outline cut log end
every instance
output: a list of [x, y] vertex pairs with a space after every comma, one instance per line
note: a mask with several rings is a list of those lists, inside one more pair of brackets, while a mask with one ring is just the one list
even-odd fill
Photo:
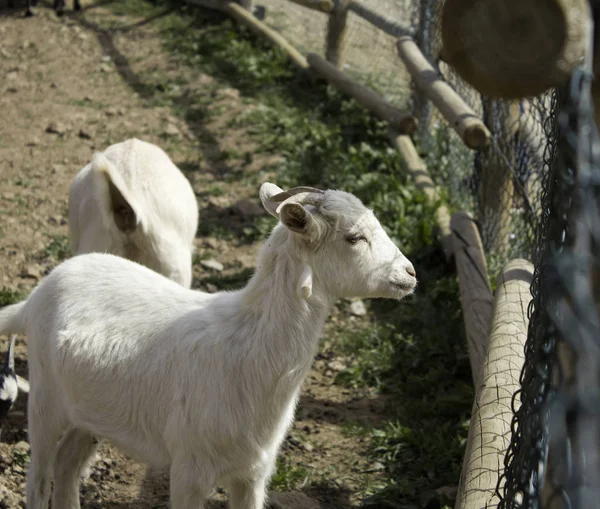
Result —
[[474, 150], [482, 149], [488, 146], [490, 142], [491, 135], [486, 126], [483, 123], [479, 122], [478, 123], [468, 127], [464, 131], [463, 136], [463, 140], [466, 146]]
[[441, 28], [444, 60], [450, 64], [462, 78], [484, 95], [510, 99], [536, 95], [565, 82], [575, 67], [581, 62], [584, 55], [590, 28], [590, 14], [587, 0], [549, 0], [542, 2], [535, 0], [522, 0], [516, 2], [501, 0], [446, 0], [443, 10]]
[[397, 126], [399, 133], [404, 134], [410, 135], [415, 133], [417, 129], [418, 125], [418, 121], [415, 117], [411, 115], [407, 115], [407, 116], [401, 119], [397, 122]]

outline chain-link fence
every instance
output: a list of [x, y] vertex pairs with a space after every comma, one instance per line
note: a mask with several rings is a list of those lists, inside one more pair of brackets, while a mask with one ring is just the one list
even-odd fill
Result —
[[591, 74], [578, 70], [567, 88], [559, 94], [558, 129], [550, 171], [543, 184], [542, 227], [537, 249], [529, 334], [526, 350], [525, 365], [521, 378], [522, 389], [515, 399], [515, 405], [519, 405], [513, 423], [513, 438], [506, 460], [505, 480], [501, 507], [591, 508], [600, 506], [600, 333], [598, 303], [600, 220], [600, 145], [594, 120], [590, 90]]

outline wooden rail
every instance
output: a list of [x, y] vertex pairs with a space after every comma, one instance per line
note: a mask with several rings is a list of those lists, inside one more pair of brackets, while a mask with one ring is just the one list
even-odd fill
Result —
[[481, 371], [481, 382], [477, 385], [459, 488], [455, 509], [476, 509], [497, 507], [499, 501], [496, 492], [499, 477], [504, 468], [504, 458], [511, 438], [512, 406], [513, 396], [520, 387], [520, 376], [524, 361], [524, 346], [527, 338], [528, 322], [527, 307], [531, 299], [530, 286], [533, 276], [533, 265], [525, 260], [513, 260], [506, 265], [498, 281], [491, 328]]
[[399, 55], [417, 86], [431, 101], [459, 135], [467, 147], [474, 149], [481, 149], [489, 144], [490, 132], [484, 124], [473, 111], [440, 75], [424, 56], [412, 38], [405, 36], [398, 38], [397, 46]]
[[400, 135], [392, 132], [392, 139], [395, 146], [405, 161], [407, 169], [412, 178], [417, 188], [424, 192], [430, 206], [437, 206], [435, 217], [440, 241], [447, 259], [450, 259], [452, 255], [452, 238], [450, 226], [450, 214], [445, 204], [443, 204], [436, 187], [431, 178], [423, 161], [419, 156], [415, 147], [410, 137], [406, 135]]
[[409, 113], [399, 109], [382, 98], [372, 90], [357, 83], [333, 65], [325, 60], [320, 55], [313, 53], [309, 53], [307, 59], [311, 69], [316, 73], [328, 81], [337, 88], [351, 96], [360, 104], [369, 110], [375, 115], [383, 120], [387, 121], [391, 126], [403, 134], [409, 134], [415, 132], [417, 125], [417, 120]]
[[491, 323], [493, 307], [493, 298], [489, 281], [486, 260], [478, 230], [471, 216], [465, 212], [458, 212], [453, 215], [451, 219], [452, 242], [453, 250], [459, 281], [461, 306], [463, 311], [468, 350], [474, 384], [477, 389], [481, 382], [481, 371], [486, 349], [486, 345]]
[[347, 38], [347, 21], [349, 0], [335, 0], [335, 6], [329, 17], [328, 22], [326, 45], [326, 59], [337, 68], [342, 68], [344, 61]]

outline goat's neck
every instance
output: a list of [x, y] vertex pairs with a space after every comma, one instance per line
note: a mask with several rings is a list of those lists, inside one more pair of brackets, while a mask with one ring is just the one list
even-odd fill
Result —
[[241, 313], [242, 320], [247, 324], [252, 324], [257, 349], [264, 348], [268, 356], [284, 370], [293, 367], [286, 364], [300, 365], [303, 359], [309, 366], [318, 346], [318, 340], [334, 299], [321, 287], [317, 278], [313, 278], [312, 293], [308, 299], [303, 298], [299, 287], [301, 275], [305, 266], [298, 251], [292, 248], [287, 230], [280, 229], [274, 232], [259, 254], [256, 272], [246, 288], [242, 290]]

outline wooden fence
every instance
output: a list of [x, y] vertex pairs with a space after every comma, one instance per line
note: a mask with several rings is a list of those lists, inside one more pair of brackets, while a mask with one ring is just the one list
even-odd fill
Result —
[[[458, 212], [451, 216], [411, 139], [417, 128], [417, 120], [412, 113], [397, 108], [374, 91], [358, 83], [343, 71], [348, 19], [350, 15], [359, 16], [382, 31], [397, 38], [398, 57], [407, 70], [422, 97], [434, 105], [465, 146], [486, 155], [493, 138], [486, 125], [431, 64], [415, 42], [410, 29], [372, 10], [361, 0], [288, 0], [328, 16], [325, 57], [312, 53], [304, 56], [278, 33], [251, 14], [251, 1], [183, 0], [190, 4], [222, 11], [281, 49], [299, 69], [325, 79], [334, 87], [353, 97], [356, 101], [390, 126], [390, 141], [404, 160], [410, 176], [436, 210], [438, 233], [447, 257], [455, 260], [460, 287], [461, 302], [476, 394], [456, 509], [472, 509], [497, 506], [496, 489], [510, 435], [511, 400], [518, 387], [528, 323], [527, 306], [533, 267], [525, 260], [510, 261], [499, 277], [498, 287], [494, 297], [489, 281], [485, 255], [477, 226], [469, 213]], [[493, 179], [509, 180], [493, 156], [481, 158], [488, 167], [484, 168], [480, 194], [503, 220], [499, 235], [508, 235], [508, 216], [503, 208], [511, 206], [498, 195], [506, 192], [505, 187], [494, 187]], [[586, 22], [585, 16], [577, 17], [565, 7], [565, 32], [558, 35], [573, 42], [572, 53], [556, 52], [551, 58], [564, 60], [553, 67], [552, 78], [544, 78], [543, 87], [556, 85], [569, 72], [564, 69], [577, 60], [581, 34], [587, 34], [585, 27], [572, 27], [568, 23]], [[454, 41], [442, 49], [442, 56], [448, 63], [457, 65], [462, 76], [475, 86], [483, 82], [483, 94], [490, 86], [489, 76], [477, 77], [476, 69], [462, 67], [458, 61], [469, 50]], [[465, 6], [477, 0], [447, 0], [442, 17], [444, 41], [457, 31], [457, 16], [469, 16]], [[494, 67], [494, 39], [486, 48], [477, 47], [472, 59], [486, 71], [500, 72]], [[520, 10], [516, 15], [537, 17], [538, 10], [528, 8], [538, 2], [523, 0], [522, 5], [509, 1], [508, 6]], [[520, 93], [518, 72], [510, 77], [508, 95], [513, 98]], [[571, 3], [581, 7], [583, 0], [555, 0], [563, 7]], [[482, 36], [501, 37], [496, 33]], [[505, 73], [507, 62], [501, 62]], [[468, 43], [470, 34], [463, 34]], [[580, 38], [574, 42], [569, 35]], [[453, 5], [456, 11], [448, 12]]]

